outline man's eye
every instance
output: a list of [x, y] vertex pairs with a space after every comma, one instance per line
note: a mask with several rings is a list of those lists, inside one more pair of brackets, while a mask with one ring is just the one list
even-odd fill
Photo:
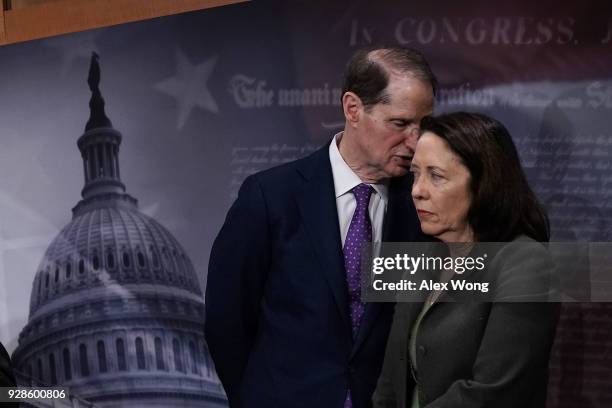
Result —
[[435, 181], [440, 181], [444, 179], [444, 177], [442, 175], [434, 173], [432, 173], [431, 176], [432, 180]]
[[404, 121], [393, 121], [393, 123], [396, 127], [401, 128], [402, 128], [406, 127], [408, 123]]

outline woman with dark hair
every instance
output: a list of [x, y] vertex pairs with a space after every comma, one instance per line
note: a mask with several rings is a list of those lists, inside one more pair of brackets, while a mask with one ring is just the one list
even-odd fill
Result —
[[[558, 316], [558, 303], [548, 303], [553, 265], [542, 242], [549, 241], [548, 219], [526, 179], [514, 144], [508, 132], [500, 122], [481, 114], [459, 112], [424, 119], [411, 168], [414, 177], [412, 195], [423, 232], [447, 245], [451, 257], [473, 254], [479, 242], [503, 242], [488, 261], [484, 271], [461, 275], [462, 279], [495, 281], [492, 291], [486, 302], [463, 298], [453, 302], [441, 289], [428, 292], [423, 303], [397, 303], [382, 372], [373, 398], [374, 406], [391, 408], [444, 407], [545, 407], [548, 362]], [[455, 271], [446, 268], [437, 277], [442, 284], [457, 278]]]
[[0, 387], [15, 387], [15, 382], [10, 365], [10, 359], [8, 354], [0, 342]]

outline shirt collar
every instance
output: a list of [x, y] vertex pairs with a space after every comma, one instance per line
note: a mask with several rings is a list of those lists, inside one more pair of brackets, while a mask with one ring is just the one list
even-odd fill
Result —
[[[350, 192], [353, 188], [362, 183], [362, 182], [358, 175], [350, 168], [341, 155], [339, 151], [338, 144], [343, 136], [343, 132], [339, 132], [334, 137], [330, 145], [329, 154], [334, 182], [335, 193], [337, 198], [345, 194]], [[388, 198], [388, 182], [382, 182], [374, 184], [370, 184], [383, 201], [386, 203]]]

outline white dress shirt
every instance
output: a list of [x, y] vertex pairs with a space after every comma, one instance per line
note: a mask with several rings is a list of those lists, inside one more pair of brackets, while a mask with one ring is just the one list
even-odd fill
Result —
[[[354, 212], [356, 208], [356, 200], [354, 195], [351, 190], [363, 182], [348, 165], [341, 156], [338, 146], [342, 137], [342, 131], [334, 136], [329, 148], [329, 155], [332, 169], [341, 239], [343, 247]], [[373, 242], [381, 242], [383, 223], [388, 201], [388, 186], [382, 182], [375, 184], [370, 184], [374, 190], [370, 199], [369, 206], [369, 214], [372, 227], [372, 236]]]

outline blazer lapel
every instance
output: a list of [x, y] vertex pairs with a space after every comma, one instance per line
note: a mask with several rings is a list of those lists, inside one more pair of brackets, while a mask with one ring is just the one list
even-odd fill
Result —
[[[390, 242], [408, 242], [421, 240], [421, 231], [410, 194], [412, 182], [412, 178], [410, 174], [406, 176], [392, 179], [389, 184], [389, 193], [387, 209], [383, 226], [383, 241]], [[351, 357], [356, 353], [371, 331], [380, 314], [388, 304], [376, 302], [371, 303], [367, 303], [364, 315], [352, 350]]]
[[405, 176], [392, 179], [389, 184], [389, 198], [386, 216], [383, 227], [383, 241], [390, 242], [419, 242], [424, 240], [414, 205], [411, 196], [412, 180], [412, 176], [410, 173]]
[[302, 189], [298, 192], [296, 197], [298, 206], [302, 215], [305, 228], [308, 232], [322, 271], [330, 286], [342, 320], [346, 327], [347, 333], [351, 334], [348, 293], [342, 251], [332, 171], [327, 146], [318, 151], [310, 161], [311, 166], [299, 170], [306, 180]]

